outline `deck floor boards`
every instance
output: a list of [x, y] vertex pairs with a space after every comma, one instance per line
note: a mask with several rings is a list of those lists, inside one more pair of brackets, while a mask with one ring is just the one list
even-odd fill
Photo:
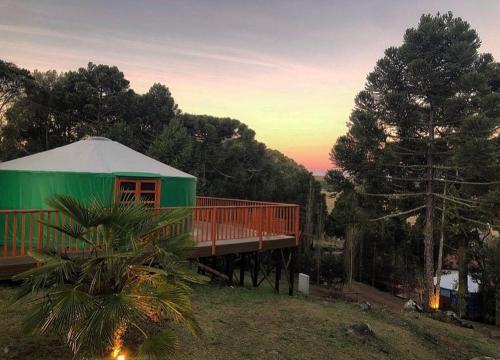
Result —
[[[259, 251], [259, 237], [250, 237], [248, 238], [222, 240], [217, 240], [216, 247], [216, 255], [222, 255], [243, 253]], [[16, 257], [0, 257], [0, 280], [10, 279], [14, 274], [19, 273], [36, 265], [35, 260], [29, 256], [18, 256]], [[262, 239], [262, 250], [269, 250], [273, 249], [295, 247], [296, 245], [296, 240], [294, 236], [280, 235], [274, 235], [272, 236], [264, 236]], [[196, 247], [191, 257], [194, 258], [212, 256], [212, 241], [201, 241], [196, 244]]]

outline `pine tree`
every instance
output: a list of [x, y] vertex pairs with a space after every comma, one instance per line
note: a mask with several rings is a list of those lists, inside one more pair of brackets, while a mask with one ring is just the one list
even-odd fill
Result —
[[[388, 48], [367, 78], [365, 89], [358, 94], [350, 120], [348, 133], [338, 139], [331, 153], [356, 184], [356, 189], [373, 198], [375, 203], [381, 204], [382, 214], [372, 220], [381, 220], [397, 216], [407, 217], [416, 215], [423, 218], [424, 305], [429, 308], [433, 298], [435, 212], [439, 210], [438, 200], [444, 200], [465, 212], [477, 205], [480, 196], [492, 186], [498, 186], [498, 180], [487, 176], [483, 169], [498, 165], [498, 153], [492, 145], [498, 135], [498, 94], [493, 85], [495, 64], [491, 55], [479, 53], [480, 41], [476, 32], [463, 20], [448, 14], [423, 15], [417, 27], [407, 29], [402, 46]], [[444, 184], [457, 188], [443, 196]], [[481, 160], [476, 162], [477, 153], [481, 153]]]

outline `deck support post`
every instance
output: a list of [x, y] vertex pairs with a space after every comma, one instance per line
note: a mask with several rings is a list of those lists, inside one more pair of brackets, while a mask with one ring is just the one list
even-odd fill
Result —
[[277, 256], [274, 257], [276, 257], [276, 261], [275, 280], [275, 289], [278, 294], [279, 292], [280, 282], [281, 278], [282, 264], [282, 253], [281, 255], [282, 250], [280, 249], [275, 252]]
[[240, 267], [239, 284], [240, 286], [244, 286], [244, 278], [246, 263], [246, 254], [242, 253], [244, 254], [241, 254], [240, 263]]
[[254, 256], [254, 266], [252, 276], [252, 283], [253, 287], [257, 287], [258, 285], [258, 278], [260, 270], [260, 253], [257, 251]]
[[290, 253], [289, 275], [289, 296], [293, 296], [294, 290], [294, 281], [295, 265], [297, 252], [297, 248], [295, 247], [289, 249]]
[[272, 269], [271, 266], [272, 258], [274, 254], [274, 252], [275, 251], [271, 250], [267, 252], [266, 253], [266, 270], [265, 272], [267, 276], [270, 275]]
[[233, 283], [234, 263], [234, 256], [233, 254], [229, 254], [224, 257], [225, 263], [225, 272], [229, 279], [228, 281], [229, 285], [232, 285]]
[[[205, 269], [201, 266], [198, 266], [197, 269], [198, 274], [205, 275], [206, 275]], [[196, 259], [199, 264], [203, 264], [203, 262], [201, 258], [197, 259]]]

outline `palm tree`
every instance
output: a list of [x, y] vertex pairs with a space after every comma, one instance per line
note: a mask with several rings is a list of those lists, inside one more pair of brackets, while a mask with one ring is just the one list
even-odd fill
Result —
[[[86, 256], [71, 254], [53, 249], [32, 250], [29, 254], [44, 266], [28, 270], [14, 278], [24, 280], [17, 299], [34, 302], [33, 310], [25, 318], [25, 328], [38, 333], [56, 333], [63, 337], [75, 356], [91, 357], [102, 356], [111, 352], [117, 358], [125, 345], [141, 355], [154, 359], [168, 358], [177, 348], [177, 338], [169, 325], [173, 322], [180, 323], [196, 335], [201, 330], [193, 316], [190, 299], [191, 284], [204, 282], [205, 278], [190, 271], [186, 258], [192, 245], [187, 233], [178, 234], [168, 229], [187, 218], [189, 210], [177, 210], [169, 212], [158, 212], [137, 203], [122, 205], [104, 206], [94, 199], [88, 206], [70, 196], [57, 196], [47, 201], [50, 206], [74, 221], [64, 226], [44, 224], [89, 246], [90, 251]], [[93, 235], [97, 230], [99, 241]]]

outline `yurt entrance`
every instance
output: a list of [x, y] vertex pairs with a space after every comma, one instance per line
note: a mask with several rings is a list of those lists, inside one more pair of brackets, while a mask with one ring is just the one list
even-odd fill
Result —
[[115, 193], [115, 199], [121, 204], [126, 204], [132, 202], [141, 202], [147, 206], [154, 208], [160, 208], [160, 194], [161, 184], [160, 179], [116, 178]]

